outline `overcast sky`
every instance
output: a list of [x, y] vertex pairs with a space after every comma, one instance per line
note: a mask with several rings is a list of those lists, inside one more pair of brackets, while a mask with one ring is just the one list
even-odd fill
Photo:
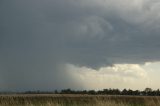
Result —
[[27, 90], [48, 90], [69, 88], [76, 89], [92, 89], [115, 88], [120, 88], [143, 89], [146, 87], [150, 87], [155, 89], [160, 88], [158, 84], [160, 80], [159, 76], [160, 72], [160, 26], [160, 0], [0, 0], [0, 90], [22, 91]]

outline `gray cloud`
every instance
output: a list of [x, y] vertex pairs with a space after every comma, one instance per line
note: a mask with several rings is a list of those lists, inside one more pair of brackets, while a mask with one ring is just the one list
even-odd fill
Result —
[[28, 1], [20, 0], [15, 0], [9, 1], [1, 0], [0, 7], [0, 29], [0, 65], [1, 83], [2, 89], [24, 90], [25, 89], [38, 89], [58, 88], [58, 89], [72, 86], [81, 88], [73, 80], [70, 75], [61, 70], [58, 69], [59, 64], [68, 63], [95, 68], [99, 68], [102, 66], [125, 63], [137, 63], [139, 64], [150, 61], [159, 61], [160, 57], [159, 55], [160, 51], [159, 46], [160, 46], [159, 39], [160, 39], [159, 32], [160, 25], [159, 20], [159, 9], [160, 2], [157, 0], [135, 0], [131, 1], [127, 0], [85, 0], [78, 1], [74, 0], [26, 0]]

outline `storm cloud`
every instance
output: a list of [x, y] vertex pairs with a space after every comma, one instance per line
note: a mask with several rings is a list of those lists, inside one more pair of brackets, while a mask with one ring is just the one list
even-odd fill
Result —
[[143, 64], [147, 62], [155, 62], [160, 60], [160, 41], [159, 43], [160, 35], [160, 13], [159, 15], [160, 7], [160, 2], [157, 0], [104, 0], [34, 0], [10, 0], [12, 1], [1, 0], [0, 3], [0, 73], [0, 85], [1, 90], [32, 90], [36, 89], [47, 90], [67, 88], [71, 87], [76, 89], [78, 88], [83, 89], [83, 83], [74, 77], [65, 70], [64, 64], [72, 64], [80, 67], [84, 66], [93, 69], [98, 70], [102, 67], [108, 67], [113, 66], [116, 64]]

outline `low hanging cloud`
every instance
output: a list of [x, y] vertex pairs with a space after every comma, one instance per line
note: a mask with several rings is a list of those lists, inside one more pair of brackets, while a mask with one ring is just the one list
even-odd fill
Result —
[[126, 88], [138, 89], [142, 89], [145, 85], [146, 87], [149, 80], [148, 75], [148, 74], [144, 68], [143, 67], [143, 66], [136, 64], [116, 64], [113, 66], [103, 67], [97, 70], [95, 70], [91, 68], [85, 67], [81, 67], [70, 64], [66, 64], [65, 68], [67, 71], [67, 73], [70, 73], [71, 77], [72, 77], [82, 83], [84, 88], [85, 86], [85, 89], [94, 89], [111, 88], [118, 88], [123, 89], [125, 85]]
[[[159, 39], [160, 17], [159, 13], [160, 9], [160, 2], [157, 0], [111, 0], [67, 0], [26, 0], [28, 1], [20, 0], [14, 0], [10, 1], [2, 0], [0, 2], [0, 29], [0, 69], [1, 79], [0, 83], [2, 90], [11, 89], [15, 90], [38, 89], [38, 88], [44, 90], [49, 88], [58, 89], [69, 87], [78, 86], [77, 82], [83, 85], [82, 83], [77, 80], [70, 79], [71, 74], [66, 72], [58, 67], [64, 64], [70, 64], [81, 67], [87, 67], [98, 72], [104, 72], [101, 70], [108, 70], [107, 74], [111, 75], [113, 74], [117, 76], [126, 77], [126, 76], [137, 77], [143, 76], [143, 72], [140, 74], [135, 74], [137, 69], [134, 69], [126, 72], [122, 67], [128, 67], [132, 68], [132, 65], [128, 65], [129, 64], [143, 64], [147, 62], [153, 62], [160, 61], [160, 50], [159, 48], [160, 44]], [[126, 66], [119, 64], [127, 64]]]

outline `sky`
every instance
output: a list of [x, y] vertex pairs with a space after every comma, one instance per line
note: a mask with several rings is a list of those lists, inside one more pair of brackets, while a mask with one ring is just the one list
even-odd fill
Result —
[[15, 91], [38, 90], [45, 90], [43, 91], [70, 88], [75, 90], [92, 89], [117, 88], [121, 89], [125, 88], [129, 89], [138, 89], [142, 90], [148, 87], [155, 89], [160, 88], [159, 84], [160, 80], [159, 76], [160, 74], [160, 29], [160, 0], [0, 0], [0, 91]]

